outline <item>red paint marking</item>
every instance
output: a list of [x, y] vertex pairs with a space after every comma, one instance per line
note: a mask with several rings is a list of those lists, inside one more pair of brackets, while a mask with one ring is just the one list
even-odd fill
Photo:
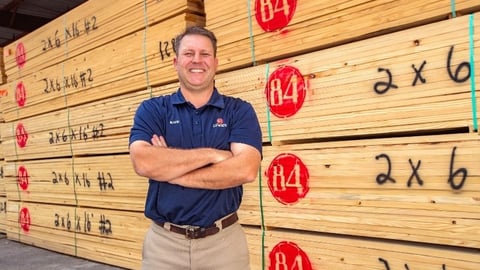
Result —
[[285, 118], [290, 117], [297, 113], [302, 108], [306, 95], [305, 81], [302, 74], [297, 68], [290, 66], [283, 66], [274, 71], [269, 77], [265, 90], [265, 94], [269, 105], [270, 111], [276, 116], [280, 118]]
[[23, 124], [22, 123], [18, 123], [16, 129], [16, 138], [17, 144], [20, 148], [24, 148], [26, 146], [28, 139], [28, 134]]
[[25, 87], [23, 83], [24, 82], [19, 82], [16, 87], [15, 96], [17, 104], [19, 107], [23, 107], [25, 105], [26, 99], [27, 94], [26, 93]]
[[23, 68], [26, 62], [26, 51], [23, 43], [21, 42], [17, 44], [16, 51], [16, 61], [17, 65], [19, 68]]
[[31, 217], [28, 208], [25, 208], [25, 207], [21, 209], [19, 213], [19, 223], [24, 232], [28, 232], [30, 230], [31, 222]]
[[283, 28], [287, 26], [290, 22], [294, 16], [297, 4], [297, 0], [256, 0], [255, 9], [255, 15], [258, 25], [266, 32], [272, 32]]
[[283, 153], [275, 157], [271, 162], [269, 167], [265, 173], [268, 179], [268, 185], [272, 195], [278, 201], [283, 204], [288, 205], [294, 204], [305, 197], [309, 190], [309, 173], [305, 164], [294, 154]]
[[286, 241], [282, 241], [275, 246], [272, 250], [269, 255], [270, 264], [268, 269], [271, 270], [285, 269], [286, 270], [312, 270], [312, 266], [307, 254], [296, 244], [292, 242]]
[[27, 169], [23, 166], [19, 166], [17, 174], [18, 174], [17, 179], [18, 184], [22, 190], [27, 190], [29, 185], [29, 177]]

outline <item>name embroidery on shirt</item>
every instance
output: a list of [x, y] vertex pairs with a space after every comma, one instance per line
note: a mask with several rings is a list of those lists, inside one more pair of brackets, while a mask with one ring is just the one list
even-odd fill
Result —
[[176, 124], [180, 124], [180, 120], [171, 120], [170, 119], [169, 124], [173, 125]]

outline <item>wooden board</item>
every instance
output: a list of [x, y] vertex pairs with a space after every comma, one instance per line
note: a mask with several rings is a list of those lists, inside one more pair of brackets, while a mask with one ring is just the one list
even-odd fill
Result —
[[[452, 134], [444, 135], [298, 144], [264, 147], [264, 154], [262, 164], [262, 197], [248, 196], [257, 187], [249, 184], [242, 207], [243, 211], [242, 218], [246, 217], [245, 210], [250, 217], [243, 220], [253, 225], [261, 225], [262, 219], [266, 228], [281, 228], [390, 239], [473, 248], [480, 249], [480, 234], [477, 229], [480, 225], [480, 170], [479, 163], [480, 137], [476, 134]], [[253, 209], [253, 205], [261, 205], [262, 208]]]
[[72, 176], [73, 165], [71, 159], [49, 159], [47, 160], [37, 160], [26, 162], [7, 162], [3, 165], [4, 171], [7, 197], [11, 200], [20, 200], [28, 202], [40, 202], [61, 204], [68, 205], [76, 205], [75, 190], [75, 177]]
[[56, 141], [66, 139], [63, 134], [55, 131], [62, 130], [68, 126], [68, 111], [67, 109], [55, 112], [49, 114], [45, 114], [15, 122], [3, 123], [0, 132], [3, 139], [2, 143], [5, 156], [5, 160], [9, 161], [23, 159], [32, 159], [46, 157], [63, 157], [72, 155], [72, 151], [69, 144], [55, 144]]
[[[449, 1], [437, 1], [433, 0], [423, 1], [357, 0], [351, 1], [340, 0], [319, 2], [309, 1], [288, 1], [289, 6], [285, 5], [286, 1], [238, 1], [232, 0], [219, 2], [210, 0], [205, 0], [205, 9], [207, 16], [206, 26], [215, 32], [219, 41], [220, 70], [229, 70], [280, 59], [285, 57], [331, 47], [372, 36], [388, 33], [445, 19], [449, 17], [454, 11]], [[456, 14], [480, 11], [480, 4], [474, 0], [455, 1]], [[256, 3], [263, 6], [257, 12]], [[261, 25], [267, 25], [264, 30]]]
[[[480, 254], [478, 249], [462, 249], [432, 245], [415, 245], [407, 242], [397, 241], [388, 241], [365, 238], [348, 237], [336, 235], [315, 233], [292, 230], [272, 230], [262, 231], [256, 228], [245, 228], [250, 250], [251, 269], [327, 269], [360, 270], [409, 269], [436, 270], [442, 269], [455, 270], [476, 269], [480, 268]], [[264, 243], [263, 252], [258, 247]]]
[[[264, 141], [277, 142], [315, 139], [330, 140], [338, 137], [357, 136], [396, 136], [408, 133], [444, 132], [448, 130], [473, 130], [479, 118], [473, 119], [474, 103], [479, 104], [480, 74], [475, 72], [476, 86], [471, 86], [469, 67], [470, 56], [480, 51], [480, 19], [476, 13], [471, 27], [475, 30], [472, 51], [470, 44], [470, 16], [465, 16], [323, 50], [280, 60], [264, 65], [223, 73], [217, 76], [216, 83], [221, 92], [245, 98], [253, 103], [261, 121]], [[480, 66], [480, 57], [474, 57], [476, 66]], [[471, 100], [474, 92], [477, 99]], [[271, 98], [267, 99], [266, 92]]]
[[133, 170], [129, 155], [101, 155], [101, 156], [55, 159], [36, 160], [21, 162], [8, 162], [3, 166], [6, 180], [7, 194], [9, 200], [28, 202], [44, 203], [91, 207], [132, 211], [143, 211], [147, 190], [148, 180], [137, 175]]
[[59, 110], [64, 108], [93, 102], [115, 96], [144, 89], [149, 86], [175, 81], [176, 75], [173, 65], [173, 51], [170, 41], [188, 25], [202, 25], [205, 17], [189, 14], [182, 14], [150, 26], [145, 30], [139, 30], [116, 40], [44, 68], [36, 70], [15, 80], [11, 80], [7, 85], [8, 95], [2, 102], [5, 121], [11, 121]]

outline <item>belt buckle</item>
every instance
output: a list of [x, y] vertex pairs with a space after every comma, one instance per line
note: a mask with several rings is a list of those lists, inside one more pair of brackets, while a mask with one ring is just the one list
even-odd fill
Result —
[[206, 237], [206, 229], [198, 226], [188, 226], [185, 231], [185, 235], [187, 239], [196, 239]]

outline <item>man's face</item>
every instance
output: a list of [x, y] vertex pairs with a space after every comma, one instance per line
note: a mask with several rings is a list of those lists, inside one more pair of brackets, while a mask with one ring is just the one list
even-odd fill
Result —
[[218, 60], [214, 55], [213, 46], [209, 38], [201, 35], [187, 35], [182, 39], [180, 47], [177, 53], [179, 55], [174, 58], [174, 65], [178, 75], [181, 86], [185, 91], [203, 91], [205, 90], [212, 91], [214, 83], [213, 82], [218, 64]]

